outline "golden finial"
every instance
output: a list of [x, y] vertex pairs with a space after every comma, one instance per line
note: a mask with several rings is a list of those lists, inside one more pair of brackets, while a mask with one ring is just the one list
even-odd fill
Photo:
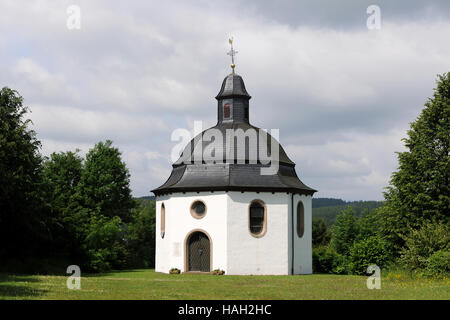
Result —
[[235, 66], [234, 61], [234, 57], [238, 52], [233, 49], [233, 37], [229, 38], [229, 44], [231, 45], [231, 49], [227, 54], [231, 56], [232, 63], [231, 64], [232, 72], [234, 75], [234, 70]]

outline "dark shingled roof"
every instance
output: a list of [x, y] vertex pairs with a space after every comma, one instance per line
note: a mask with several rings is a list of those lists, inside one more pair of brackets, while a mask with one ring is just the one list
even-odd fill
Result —
[[[217, 125], [204, 131], [193, 139], [186, 147], [181, 156], [173, 165], [172, 173], [165, 184], [151, 191], [156, 195], [178, 192], [199, 191], [258, 191], [281, 192], [292, 192], [311, 195], [317, 191], [302, 183], [295, 172], [295, 164], [289, 159], [281, 145], [277, 144], [279, 148], [279, 154], [278, 169], [275, 175], [261, 175], [261, 168], [270, 166], [260, 158], [259, 142], [255, 153], [250, 153], [248, 141], [245, 146], [245, 154], [240, 156], [237, 152], [237, 139], [234, 139], [234, 154], [227, 155], [225, 139], [227, 129], [240, 129], [246, 132], [254, 131], [259, 138], [260, 129], [253, 126], [249, 123], [247, 118], [243, 118], [244, 111], [238, 109], [248, 107], [248, 101], [251, 97], [246, 90], [243, 78], [235, 74], [230, 74], [224, 79], [219, 94], [215, 97], [218, 101], [219, 120]], [[218, 143], [215, 139], [207, 140], [200, 139], [205, 136], [210, 137], [215, 131], [221, 133], [224, 142], [220, 144], [223, 148], [223, 157], [214, 161], [201, 161], [195, 162], [194, 154], [199, 150], [204, 150], [207, 146], [211, 147]], [[224, 120], [220, 110], [223, 99], [232, 99], [234, 119]], [[271, 142], [276, 140], [268, 134], [266, 144], [269, 154], [271, 154]], [[199, 148], [201, 142], [203, 148]]]
[[251, 97], [246, 90], [244, 82], [241, 76], [233, 73], [226, 77], [223, 81], [220, 91], [216, 97], [217, 101], [224, 98], [235, 97], [242, 97], [250, 99]]
[[[205, 150], [208, 146], [213, 145], [220, 146], [215, 139], [208, 140], [208, 138], [201, 139], [201, 137], [211, 137], [211, 130], [218, 130], [221, 134], [223, 138], [222, 147], [222, 162], [226, 162], [227, 151], [226, 136], [226, 130], [231, 129], [236, 130], [240, 129], [244, 132], [254, 131], [259, 143], [259, 132], [261, 129], [253, 126], [244, 122], [223, 122], [204, 131], [188, 143], [179, 159], [173, 164], [176, 166], [185, 163], [193, 163], [194, 157], [194, 150]], [[249, 151], [248, 142], [245, 148], [245, 158], [240, 160], [247, 162], [254, 160], [257, 162], [263, 162], [260, 158], [260, 144], [257, 142], [255, 153], [257, 158], [253, 160], [252, 153]], [[289, 158], [281, 145], [280, 146], [276, 140], [275, 141], [279, 146], [279, 162], [291, 165], [296, 165]], [[234, 154], [232, 158], [237, 163], [238, 156], [237, 147], [239, 143], [237, 139], [234, 139]], [[275, 139], [271, 135], [267, 133], [266, 144], [267, 145], [266, 150], [271, 151], [271, 139]], [[196, 147], [202, 140], [202, 148]]]

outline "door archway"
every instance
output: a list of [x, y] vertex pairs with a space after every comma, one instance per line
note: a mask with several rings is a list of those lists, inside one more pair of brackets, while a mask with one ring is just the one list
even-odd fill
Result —
[[198, 230], [193, 230], [188, 236], [186, 240], [185, 250], [186, 254], [186, 271], [211, 272], [211, 242], [209, 236], [205, 232]]

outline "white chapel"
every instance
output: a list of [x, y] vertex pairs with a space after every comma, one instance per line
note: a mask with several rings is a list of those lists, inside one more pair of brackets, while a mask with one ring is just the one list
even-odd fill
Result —
[[[156, 197], [156, 247], [155, 268], [156, 272], [168, 273], [170, 269], [177, 268], [184, 272], [210, 272], [216, 269], [224, 270], [226, 275], [283, 275], [312, 273], [312, 195], [317, 191], [302, 183], [296, 174], [295, 165], [275, 139], [267, 133], [267, 139], [263, 139], [265, 131], [250, 124], [249, 96], [241, 76], [234, 73], [234, 60], [231, 74], [225, 77], [217, 97], [217, 124], [198, 135], [186, 146], [179, 160], [174, 163], [171, 175], [164, 184], [152, 191]], [[229, 138], [230, 131], [244, 133], [244, 140], [237, 138]], [[199, 149], [203, 153], [212, 151], [212, 157], [198, 158]], [[270, 167], [276, 168], [272, 174], [263, 173], [262, 169]], [[261, 157], [265, 153], [276, 156], [268, 164], [267, 157]], [[231, 54], [233, 59], [234, 52], [232, 47]]]

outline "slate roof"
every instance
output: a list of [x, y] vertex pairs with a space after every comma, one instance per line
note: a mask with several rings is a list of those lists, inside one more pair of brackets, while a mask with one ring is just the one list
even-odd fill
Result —
[[[172, 173], [165, 184], [151, 191], [156, 195], [179, 192], [200, 191], [258, 191], [281, 192], [291, 192], [311, 195], [317, 191], [305, 185], [298, 177], [295, 170], [295, 163], [291, 161], [280, 144], [279, 149], [278, 171], [272, 175], [261, 175], [261, 168], [270, 166], [260, 157], [260, 145], [265, 146], [270, 155], [273, 136], [268, 135], [267, 140], [264, 144], [257, 143], [255, 152], [250, 152], [249, 144], [246, 144], [244, 154], [237, 153], [237, 140], [234, 140], [234, 153], [227, 148], [226, 129], [241, 129], [245, 132], [254, 130], [258, 136], [261, 129], [253, 126], [249, 123], [240, 121], [230, 121], [224, 122], [219, 119], [218, 124], [204, 131], [192, 140], [185, 148], [181, 156], [173, 165]], [[220, 106], [223, 99], [235, 98], [247, 100], [251, 98], [246, 89], [242, 77], [231, 73], [224, 79], [219, 93], [216, 97]], [[217, 157], [212, 161], [205, 160], [198, 162], [195, 157], [196, 153], [213, 146], [222, 147], [222, 157]], [[220, 145], [215, 139], [208, 141], [200, 138], [211, 135], [214, 129], [221, 133], [223, 140]]]
[[221, 88], [216, 98], [218, 100], [225, 98], [236, 97], [243, 97], [249, 99], [251, 98], [247, 91], [243, 80], [241, 76], [233, 73], [230, 74], [223, 80]]
[[[247, 163], [252, 161], [257, 162], [264, 162], [264, 159], [260, 159], [260, 147], [263, 142], [259, 143], [260, 128], [251, 125], [244, 122], [222, 122], [204, 131], [188, 143], [183, 152], [181, 157], [174, 163], [175, 166], [180, 165], [183, 163], [194, 163], [195, 153], [204, 150], [210, 146], [222, 147], [222, 162], [226, 162], [227, 156], [230, 152], [227, 148], [229, 144], [226, 143], [226, 130], [229, 129], [236, 130], [240, 129], [245, 132], [253, 131], [258, 140], [255, 152], [251, 152], [247, 142], [244, 155], [239, 155], [238, 148], [239, 142], [236, 138], [233, 142], [234, 144], [234, 153], [232, 157], [228, 157], [228, 159], [233, 159], [236, 163], [238, 159]], [[290, 165], [296, 165], [289, 158], [281, 145], [275, 140], [279, 147], [279, 162]], [[216, 140], [205, 138], [211, 136], [210, 131], [217, 130], [219, 131], [223, 139], [220, 145]], [[273, 137], [268, 133], [265, 140], [266, 148], [270, 154]], [[199, 147], [200, 142], [202, 142], [202, 148]]]
[[301, 182], [297, 176], [294, 168], [281, 165], [277, 174], [271, 175], [261, 175], [260, 172], [261, 165], [255, 164], [196, 164], [192, 165], [183, 165], [174, 168], [168, 180], [162, 186], [152, 191], [157, 195], [176, 192], [203, 191], [242, 191], [291, 192], [312, 195], [316, 190], [310, 188]]

